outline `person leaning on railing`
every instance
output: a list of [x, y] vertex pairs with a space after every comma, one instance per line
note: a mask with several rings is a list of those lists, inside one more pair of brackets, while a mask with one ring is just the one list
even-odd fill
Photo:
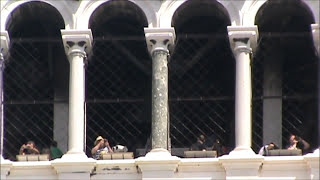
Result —
[[34, 154], [40, 154], [39, 150], [36, 147], [34, 141], [28, 141], [27, 143], [22, 145], [19, 151], [20, 156], [21, 155]]
[[308, 149], [309, 149], [310, 145], [309, 143], [300, 137], [294, 134], [291, 134], [289, 138], [289, 143], [290, 143], [288, 147], [287, 148], [288, 150], [292, 150], [301, 149], [304, 154]]

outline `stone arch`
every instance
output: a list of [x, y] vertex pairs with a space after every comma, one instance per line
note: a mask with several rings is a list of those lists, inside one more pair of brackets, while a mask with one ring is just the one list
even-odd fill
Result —
[[[125, 1], [113, 0], [105, 2], [95, 9], [89, 20], [89, 27], [91, 30], [94, 38], [92, 52], [86, 71], [87, 97], [86, 95], [87, 109], [86, 113], [87, 121], [87, 140], [88, 150], [90, 150], [96, 136], [101, 135], [107, 137], [112, 145], [119, 143], [127, 146], [129, 150], [135, 152], [137, 148], [142, 148], [147, 140], [151, 124], [151, 69], [152, 71], [150, 55], [147, 50], [144, 28], [148, 26], [148, 22], [144, 13], [140, 7], [131, 1]], [[107, 132], [99, 126], [107, 127]], [[86, 152], [90, 155], [89, 151]]]
[[211, 142], [216, 138], [229, 147], [233, 146], [233, 130], [232, 126], [234, 119], [234, 103], [235, 67], [233, 54], [230, 49], [227, 26], [231, 25], [229, 14], [225, 7], [217, 1], [207, 0], [189, 0], [179, 5], [172, 17], [171, 26], [175, 28], [177, 38], [174, 50], [170, 58], [169, 69], [169, 90], [171, 139], [173, 147], [186, 148], [191, 147], [199, 134], [205, 134]]
[[[132, 34], [132, 32], [125, 32], [127, 29], [115, 26], [115, 24], [127, 27], [143, 30], [143, 27], [146, 27], [148, 24], [147, 19], [144, 13], [141, 8], [134, 3], [130, 1], [116, 1], [112, 0], [106, 2], [95, 9], [90, 18], [89, 23], [89, 28], [93, 31], [93, 35], [97, 35], [96, 30], [100, 29], [107, 23], [112, 21], [113, 25], [104, 28], [108, 31], [112, 31], [112, 29], [117, 29], [117, 32], [123, 31], [125, 33]], [[119, 17], [119, 21], [117, 20]], [[115, 31], [112, 33], [116, 33]]]
[[[229, 16], [228, 11], [224, 8], [225, 7], [216, 1], [214, 1], [208, 0], [199, 2], [194, 0], [190, 0], [188, 1], [187, 1], [178, 8], [175, 12], [172, 18], [171, 25], [171, 26], [175, 27], [176, 32], [182, 31], [180, 27], [182, 23], [183, 24], [187, 23], [187, 21], [194, 21], [191, 19], [196, 19], [199, 21], [205, 21], [208, 23], [199, 23], [203, 25], [203, 28], [196, 25], [199, 22], [191, 22], [194, 26], [190, 28], [192, 32], [196, 32], [196, 29], [205, 29], [209, 32], [210, 31], [214, 31], [219, 32], [222, 30], [215, 29], [213, 28], [216, 27], [221, 27], [225, 28], [223, 31], [227, 29], [226, 26], [231, 25], [230, 17]], [[217, 24], [212, 24], [212, 26], [210, 26], [211, 23], [215, 23]], [[207, 20], [210, 19], [209, 21]]]
[[[159, 26], [162, 27], [171, 27], [174, 14], [178, 8], [181, 8], [179, 7], [188, 1], [189, 0], [173, 1], [168, 0], [163, 3], [159, 11], [160, 17], [159, 22]], [[235, 25], [240, 23], [240, 18], [239, 13], [237, 7], [234, 3], [234, 2], [225, 1], [217, 0], [211, 0], [209, 1], [216, 2], [217, 2], [222, 5], [225, 9], [227, 13], [230, 18], [230, 21]]]
[[[254, 25], [255, 23], [255, 19], [257, 15], [258, 12], [261, 8], [268, 0], [257, 0], [255, 1], [254, 1], [244, 15], [243, 20], [243, 25], [250, 26]], [[315, 1], [301, 0], [305, 5], [306, 7], [304, 8], [309, 9], [310, 13], [312, 13], [315, 20], [315, 22], [319, 22], [319, 1]]]
[[[267, 143], [271, 141], [275, 142], [284, 148], [288, 143], [288, 134], [293, 133], [298, 134], [308, 139], [314, 144], [317, 131], [316, 126], [312, 126], [317, 115], [316, 107], [318, 103], [313, 100], [313, 94], [317, 94], [317, 72], [318, 62], [314, 48], [311, 26], [315, 21], [313, 12], [305, 2], [301, 0], [293, 0], [271, 1], [273, 0], [264, 2], [256, 13], [255, 24], [258, 25], [259, 33], [258, 47], [255, 59], [256, 65], [253, 66], [254, 69], [261, 69], [260, 74], [258, 72], [256, 77], [264, 84], [257, 91], [262, 93], [261, 96], [266, 97], [261, 103], [263, 107], [263, 118], [262, 120], [264, 136], [263, 143]], [[272, 100], [267, 98], [274, 95]], [[307, 130], [314, 128], [313, 131]], [[311, 96], [304, 96], [307, 94]], [[273, 125], [272, 127], [268, 123]]]
[[[77, 21], [76, 28], [84, 29], [89, 27], [90, 21], [90, 17], [91, 19], [93, 13], [101, 6], [106, 3], [114, 1], [112, 0], [107, 0], [105, 1], [82, 1], [78, 11], [77, 10], [76, 16], [78, 20]], [[151, 27], [157, 24], [156, 15], [154, 14], [156, 14], [153, 8], [149, 2], [147, 1], [142, 1], [126, 0], [122, 0], [122, 2], [126, 2], [131, 3], [137, 6], [143, 13], [146, 18], [147, 24], [147, 25]]]
[[[10, 54], [8, 62], [4, 71], [4, 103], [6, 104], [5, 115], [8, 121], [5, 131], [6, 137], [11, 144], [5, 148], [7, 153], [15, 152], [27, 139], [25, 138], [33, 139], [41, 148], [48, 147], [53, 139], [58, 141], [63, 150], [67, 145], [65, 138], [67, 135], [67, 129], [58, 129], [53, 125], [57, 119], [63, 123], [67, 123], [68, 116], [67, 111], [55, 111], [54, 109], [61, 104], [56, 102], [56, 100], [67, 102], [68, 96], [68, 84], [69, 66], [62, 43], [61, 34], [60, 30], [65, 28], [64, 20], [60, 13], [56, 8], [45, 2], [39, 1], [30, 1], [17, 6], [10, 14], [6, 25], [6, 29], [10, 36]], [[16, 142], [11, 134], [18, 134], [22, 137]], [[63, 103], [66, 110], [68, 106], [67, 103]], [[7, 103], [13, 101], [18, 102], [13, 104]], [[33, 113], [38, 115], [34, 117]], [[23, 124], [18, 127], [17, 124]], [[60, 124], [63, 128], [65, 126]]]
[[65, 27], [72, 27], [73, 25], [73, 23], [72, 12], [68, 9], [65, 1], [58, 1], [36, 0], [31, 0], [27, 1], [7, 1], [7, 3], [2, 7], [1, 12], [1, 19], [5, 21], [1, 21], [1, 25], [0, 29], [3, 30], [5, 30], [8, 22], [9, 22], [11, 17], [11, 13], [20, 6], [26, 3], [33, 2], [39, 2], [47, 4], [51, 6], [56, 9], [59, 13], [59, 16], [62, 18], [65, 25]]

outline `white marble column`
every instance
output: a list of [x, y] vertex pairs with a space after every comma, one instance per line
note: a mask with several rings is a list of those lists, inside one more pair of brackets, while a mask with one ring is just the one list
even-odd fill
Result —
[[251, 148], [252, 135], [252, 116], [251, 112], [252, 98], [251, 75], [251, 59], [252, 53], [255, 48], [257, 40], [258, 31], [256, 26], [252, 27], [248, 27], [228, 26], [228, 30], [230, 43], [232, 49], [236, 60], [236, 79], [235, 106], [235, 134], [236, 146], [233, 152], [239, 153], [243, 151], [247, 154], [254, 154]]
[[[320, 35], [319, 24], [312, 24], [311, 26], [312, 30], [314, 45], [317, 52], [318, 58], [318, 123], [318, 145], [320, 148], [320, 97], [319, 99], [320, 95]], [[319, 155], [319, 147], [314, 153], [318, 155]]]
[[61, 30], [62, 38], [66, 53], [70, 64], [69, 95], [69, 126], [68, 137], [69, 135], [68, 144], [68, 151], [62, 158], [52, 161], [52, 165], [58, 173], [58, 179], [90, 179], [90, 175], [95, 165], [96, 161], [91, 158], [88, 158], [84, 152], [85, 138], [84, 134], [85, 132], [85, 116], [84, 112], [85, 94], [85, 79], [84, 62], [86, 59], [87, 54], [91, 49], [92, 35], [90, 30]]
[[0, 164], [1, 174], [0, 179], [6, 179], [6, 177], [12, 165], [12, 162], [3, 158], [3, 150], [4, 130], [4, 125], [3, 98], [3, 75], [5, 64], [5, 60], [7, 59], [9, 51], [9, 36], [7, 32], [8, 31], [1, 31], [0, 42], [0, 98], [1, 102], [0, 107], [0, 152], [0, 160], [1, 166]]
[[226, 179], [257, 179], [260, 175], [259, 169], [263, 161], [263, 157], [255, 154], [251, 147], [251, 136], [252, 132], [251, 123], [251, 91], [251, 60], [252, 52], [255, 48], [258, 32], [256, 26], [252, 27], [228, 26], [229, 38], [236, 62], [236, 81], [235, 104], [235, 128], [236, 148], [228, 155], [223, 156], [219, 159], [226, 171]]
[[85, 92], [85, 78], [84, 62], [86, 58], [87, 53], [91, 50], [91, 46], [92, 38], [91, 30], [61, 30], [63, 43], [64, 44], [66, 53], [70, 64], [69, 95], [69, 139], [68, 143], [69, 145], [67, 155], [76, 154], [81, 156], [86, 157], [84, 150], [85, 141], [84, 137], [85, 131], [85, 116], [84, 112]]

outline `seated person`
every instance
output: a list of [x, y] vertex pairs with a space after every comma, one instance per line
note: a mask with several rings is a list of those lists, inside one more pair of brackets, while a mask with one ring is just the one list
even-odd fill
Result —
[[289, 143], [290, 143], [288, 147], [286, 148], [289, 150], [301, 149], [303, 153], [307, 150], [309, 149], [310, 145], [310, 144], [300, 137], [294, 134], [291, 134], [289, 138]]
[[269, 154], [269, 150], [279, 149], [277, 145], [275, 143], [271, 142], [270, 143], [262, 147], [260, 148], [262, 149], [260, 149], [258, 154], [264, 156], [270, 155]]
[[217, 152], [217, 156], [219, 156], [223, 155], [224, 151], [223, 153], [223, 148], [222, 144], [221, 144], [219, 139], [216, 139], [212, 147], [212, 150]]
[[50, 150], [50, 156], [51, 160], [58, 158], [61, 158], [63, 154], [61, 150], [57, 147], [57, 143], [56, 141], [52, 141], [51, 143]]
[[20, 156], [21, 155], [34, 154], [40, 154], [39, 150], [36, 147], [34, 141], [28, 141], [27, 143], [22, 145], [19, 151]]
[[206, 151], [207, 148], [205, 136], [202, 134], [197, 138], [197, 142], [193, 144], [192, 143], [191, 150], [196, 151]]
[[109, 152], [113, 152], [112, 149], [109, 144], [108, 140], [103, 138], [100, 136], [98, 136], [95, 141], [94, 144], [94, 146], [91, 151], [92, 155], [93, 158], [98, 160], [99, 158], [100, 160], [100, 156], [104, 154]]

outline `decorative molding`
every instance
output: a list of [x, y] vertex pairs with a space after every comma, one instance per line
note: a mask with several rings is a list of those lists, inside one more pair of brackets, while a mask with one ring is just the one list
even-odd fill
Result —
[[159, 51], [157, 50], [164, 51], [165, 51], [169, 53], [169, 49], [168, 51], [169, 46], [173, 46], [175, 41], [175, 39], [176, 37], [174, 28], [144, 28], [147, 45], [150, 53], [152, 55], [154, 51]]
[[65, 51], [68, 56], [74, 53], [80, 53], [84, 56], [90, 52], [92, 48], [92, 44], [93, 38], [92, 33], [90, 29], [86, 29], [88, 30], [61, 30], [63, 44], [64, 44]]
[[1, 180], [5, 180], [7, 177], [7, 176], [9, 173], [12, 167], [12, 162], [8, 160], [5, 160], [2, 156], [1, 154], [0, 159], [0, 178]]
[[166, 149], [160, 148], [159, 148], [151, 150], [145, 157], [140, 157], [135, 160], [136, 164], [141, 171], [142, 173], [142, 178], [162, 178], [160, 179], [167, 178], [171, 178], [173, 177], [175, 172], [177, 171], [178, 165], [180, 163], [181, 159], [175, 156], [171, 156], [171, 154]]
[[59, 175], [61, 173], [91, 173], [94, 168], [96, 164], [96, 160], [89, 158], [84, 159], [84, 158], [75, 159], [67, 158], [59, 158], [61, 159], [57, 159], [50, 162]]
[[225, 155], [221, 157], [220, 156], [219, 160], [225, 169], [226, 171], [226, 175], [227, 179], [232, 178], [236, 179], [240, 177], [243, 178], [247, 178], [258, 177], [260, 172], [259, 172], [264, 159], [264, 157], [256, 155], [256, 156], [249, 157], [239, 156], [237, 157], [229, 155]]
[[228, 32], [230, 45], [235, 54], [235, 52], [242, 52], [244, 51], [249, 53], [256, 50], [257, 44], [258, 34], [258, 30], [257, 26], [247, 26], [249, 27], [243, 26], [228, 26], [227, 28]]

